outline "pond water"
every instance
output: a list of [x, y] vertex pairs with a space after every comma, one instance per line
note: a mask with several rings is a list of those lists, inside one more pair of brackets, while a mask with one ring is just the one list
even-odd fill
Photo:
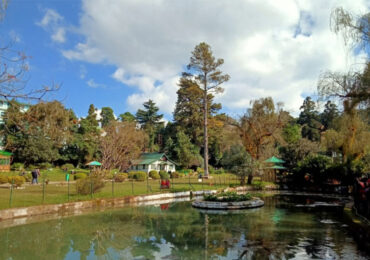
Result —
[[369, 259], [369, 255], [359, 249], [349, 232], [341, 211], [315, 211], [291, 207], [298, 203], [293, 196], [275, 196], [265, 198], [265, 207], [224, 214], [205, 213], [191, 207], [191, 202], [180, 202], [155, 206], [131, 207], [45, 221], [31, 224], [0, 229], [0, 259]]

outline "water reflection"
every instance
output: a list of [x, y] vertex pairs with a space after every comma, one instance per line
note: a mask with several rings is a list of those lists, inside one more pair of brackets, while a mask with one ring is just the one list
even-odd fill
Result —
[[132, 207], [107, 212], [47, 221], [39, 223], [9, 228], [0, 230], [0, 259], [368, 259], [366, 255], [359, 250], [344, 226], [342, 217], [338, 212], [310, 211], [288, 207], [295, 204], [289, 198], [265, 197], [265, 206], [261, 208], [252, 210], [246, 210], [238, 214], [217, 214], [205, 213], [192, 208], [189, 202], [174, 203], [160, 206]]

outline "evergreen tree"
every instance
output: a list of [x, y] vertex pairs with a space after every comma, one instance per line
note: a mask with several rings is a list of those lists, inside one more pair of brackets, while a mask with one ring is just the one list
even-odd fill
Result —
[[334, 120], [339, 118], [339, 112], [336, 104], [331, 102], [332, 101], [327, 101], [326, 105], [325, 103], [325, 108], [323, 112], [320, 116], [321, 122], [325, 128], [325, 129], [332, 128], [333, 128], [333, 126]]
[[149, 99], [147, 102], [143, 103], [144, 109], [138, 109], [138, 110], [136, 114], [136, 119], [141, 126], [142, 130], [143, 128], [147, 134], [149, 138], [149, 142], [148, 145], [149, 151], [153, 151], [154, 149], [155, 139], [156, 135], [160, 129], [162, 126], [163, 128], [163, 122], [161, 122], [162, 118], [163, 118], [163, 114], [158, 114], [159, 109], [152, 100]]
[[208, 113], [209, 109], [208, 104], [208, 95], [210, 92], [219, 93], [223, 91], [221, 84], [229, 80], [229, 75], [221, 73], [223, 72], [218, 68], [224, 63], [224, 59], [216, 59], [213, 55], [211, 48], [207, 43], [202, 42], [196, 46], [190, 58], [190, 62], [187, 67], [188, 69], [189, 75], [193, 75], [195, 81], [201, 88], [203, 92], [203, 122], [204, 136], [203, 134], [204, 166], [205, 176], [208, 176]]
[[102, 127], [106, 127], [110, 122], [115, 121], [114, 112], [113, 114], [113, 109], [109, 107], [102, 107], [101, 114], [101, 121]]
[[298, 119], [298, 124], [302, 125], [302, 137], [308, 139], [312, 141], [319, 141], [320, 139], [320, 130], [322, 125], [319, 121], [319, 114], [317, 110], [316, 109], [316, 105], [314, 101], [312, 101], [311, 97], [308, 96], [304, 101], [302, 106], [300, 107], [301, 111], [301, 112]]
[[193, 165], [201, 166], [201, 157], [199, 153], [199, 148], [193, 144], [191, 142], [189, 138], [184, 132], [180, 131], [179, 131], [176, 136], [177, 137], [177, 141], [175, 146], [174, 149], [178, 163], [183, 167], [188, 168]]
[[136, 119], [134, 115], [129, 112], [125, 112], [125, 113], [119, 115], [120, 120], [123, 122], [134, 122]]

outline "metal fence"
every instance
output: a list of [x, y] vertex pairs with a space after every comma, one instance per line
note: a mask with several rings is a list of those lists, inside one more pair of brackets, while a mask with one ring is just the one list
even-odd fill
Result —
[[88, 176], [86, 181], [91, 180], [90, 190], [89, 194], [82, 195], [77, 192], [76, 185], [76, 181], [69, 181], [49, 182], [45, 179], [40, 179], [40, 183], [36, 184], [27, 183], [18, 188], [14, 183], [0, 189], [0, 209], [15, 207], [19, 207], [46, 204], [51, 204], [87, 200], [97, 198], [109, 198], [150, 194], [164, 192], [175, 192], [179, 191], [221, 189], [231, 186], [235, 186], [240, 183], [239, 177], [229, 174], [213, 175], [208, 178], [198, 178], [198, 176], [189, 174], [185, 177], [168, 179], [168, 185], [163, 185], [164, 183], [159, 179], [156, 180], [148, 178], [143, 181], [136, 181], [131, 179], [126, 181], [118, 182], [113, 179], [104, 181], [104, 187], [94, 194], [94, 182]]

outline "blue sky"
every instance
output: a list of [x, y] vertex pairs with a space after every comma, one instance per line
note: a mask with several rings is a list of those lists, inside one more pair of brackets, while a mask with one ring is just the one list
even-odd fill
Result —
[[112, 107], [116, 115], [128, 111], [135, 113], [142, 103], [150, 98], [156, 102], [167, 120], [171, 120], [176, 97], [178, 77], [189, 60], [190, 53], [196, 44], [204, 40], [211, 45], [216, 57], [224, 57], [225, 63], [222, 69], [232, 77], [224, 86], [225, 92], [216, 99], [223, 104], [223, 111], [237, 117], [247, 109], [251, 100], [262, 97], [272, 96], [276, 102], [282, 101], [288, 111], [296, 114], [305, 96], [314, 94], [319, 75], [326, 70], [345, 71], [357, 60], [363, 59], [364, 53], [349, 53], [341, 38], [331, 32], [329, 26], [330, 13], [333, 8], [341, 6], [356, 13], [369, 11], [369, 3], [365, 1], [322, 1], [284, 0], [278, 4], [274, 1], [219, 1], [211, 6], [208, 0], [201, 1], [157, 0], [150, 1], [136, 0], [81, 0], [11, 0], [5, 18], [0, 25], [2, 39], [15, 41], [12, 48], [26, 53], [29, 58], [28, 86], [36, 88], [42, 85], [62, 84], [61, 89], [49, 98], [61, 100], [67, 108], [72, 108], [78, 116], [85, 116], [91, 103], [100, 108], [104, 106]]

